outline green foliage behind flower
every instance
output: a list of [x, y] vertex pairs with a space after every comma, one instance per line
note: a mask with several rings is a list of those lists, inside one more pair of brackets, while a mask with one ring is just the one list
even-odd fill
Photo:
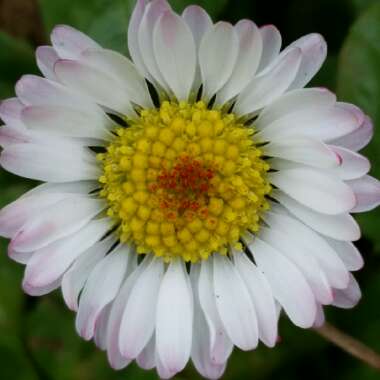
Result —
[[[283, 35], [290, 40], [309, 32], [318, 32], [324, 35], [331, 47], [326, 63], [312, 85], [325, 86], [338, 93], [340, 99], [358, 104], [373, 118], [375, 125], [375, 137], [366, 152], [373, 163], [372, 175], [380, 176], [380, 0], [329, 0], [265, 2], [261, 0], [172, 0], [171, 4], [178, 11], [193, 2], [203, 6], [216, 19], [222, 18], [233, 22], [239, 18], [252, 18], [258, 25], [273, 23], [279, 27]], [[74, 314], [63, 307], [61, 298], [54, 294], [37, 299], [24, 295], [21, 288], [22, 267], [7, 258], [5, 241], [1, 241], [0, 268], [0, 380], [116, 380], [120, 379], [147, 380], [157, 378], [155, 373], [139, 370], [135, 364], [120, 372], [112, 371], [106, 361], [105, 354], [96, 349], [92, 343], [83, 342], [74, 331]], [[280, 326], [281, 341], [275, 349], [260, 348], [254, 352], [234, 354], [223, 380], [252, 379], [258, 380], [271, 379], [292, 380], [299, 379], [376, 380], [380, 375], [333, 347], [310, 331], [302, 331], [283, 319]], [[0, 13], [16, 3], [21, 6], [30, 2], [37, 6], [42, 20], [19, 20], [37, 25], [41, 21], [47, 43], [49, 33], [54, 25], [66, 23], [84, 31], [106, 47], [127, 53], [126, 28], [135, 0], [1, 0]], [[359, 220], [363, 228], [363, 239], [358, 243], [367, 264], [358, 277], [364, 296], [360, 305], [352, 311], [331, 310], [328, 319], [380, 352], [380, 309], [378, 305], [380, 290], [380, 218], [379, 211], [360, 216]], [[13, 96], [13, 84], [23, 73], [37, 73], [33, 52], [37, 42], [3, 27], [0, 22], [0, 98]], [[31, 187], [31, 183], [0, 171], [0, 206], [5, 205]], [[197, 379], [198, 375], [190, 366], [177, 379]]]

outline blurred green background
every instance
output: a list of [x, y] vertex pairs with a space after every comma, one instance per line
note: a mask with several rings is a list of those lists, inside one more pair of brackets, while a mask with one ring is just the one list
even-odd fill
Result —
[[[252, 18], [258, 25], [275, 24], [281, 31], [285, 45], [305, 34], [315, 31], [323, 34], [329, 44], [329, 53], [326, 63], [312, 84], [327, 87], [337, 92], [341, 100], [353, 102], [361, 107], [373, 118], [376, 127], [374, 140], [366, 150], [373, 163], [372, 174], [380, 178], [380, 0], [284, 0], [280, 1], [244, 0], [171, 0], [172, 6], [179, 11], [189, 4], [196, 3], [206, 8], [215, 20], [222, 19], [234, 22], [242, 18]], [[64, 305], [59, 292], [40, 298], [32, 298], [23, 294], [20, 287], [23, 267], [7, 259], [6, 240], [1, 240], [0, 271], [0, 380], [49, 380], [158, 379], [154, 371], [145, 372], [133, 365], [118, 373], [109, 368], [104, 354], [93, 345], [80, 339], [74, 332], [74, 315]], [[0, 0], [0, 98], [14, 96], [13, 85], [23, 73], [37, 73], [34, 58], [35, 46], [48, 43], [48, 37], [53, 25], [67, 23], [89, 34], [104, 46], [126, 53], [126, 30], [129, 17], [135, 0]], [[379, 373], [350, 357], [321, 338], [312, 331], [299, 329], [291, 325], [286, 318], [282, 318], [280, 324], [281, 341], [274, 350], [260, 346], [255, 352], [242, 352], [235, 350], [223, 379], [229, 380], [242, 379], [315, 379], [374, 380], [380, 378]], [[357, 243], [366, 260], [366, 266], [357, 276], [363, 292], [363, 299], [354, 310], [327, 310], [328, 320], [337, 326], [380, 352], [380, 309], [379, 305], [380, 287], [380, 215], [378, 210], [358, 217], [363, 230], [363, 238]], [[35, 184], [0, 170], [0, 207], [11, 201]], [[195, 371], [190, 364], [176, 379], [199, 379]]]

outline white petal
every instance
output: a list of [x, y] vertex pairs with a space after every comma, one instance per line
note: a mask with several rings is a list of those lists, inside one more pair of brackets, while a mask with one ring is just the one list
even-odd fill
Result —
[[210, 332], [210, 354], [212, 362], [218, 365], [222, 365], [226, 362], [232, 351], [233, 345], [227, 335], [219, 315], [216, 304], [216, 298], [214, 290], [213, 269], [213, 265], [212, 260], [206, 260], [201, 262], [201, 268], [198, 287], [200, 304], [205, 316], [206, 321]]
[[13, 127], [6, 125], [5, 125], [0, 128], [0, 145], [3, 149], [11, 145], [29, 142], [30, 140], [30, 132], [23, 129]]
[[24, 105], [50, 105], [57, 106], [55, 105], [72, 107], [81, 110], [89, 110], [94, 112], [99, 111], [99, 107], [89, 102], [89, 99], [64, 86], [61, 84], [41, 77], [30, 75], [24, 75], [17, 83], [15, 88], [17, 95]]
[[356, 271], [362, 268], [364, 264], [364, 261], [360, 253], [356, 247], [351, 242], [345, 241], [339, 241], [332, 239], [325, 239], [331, 247], [332, 247], [344, 264], [349, 271]]
[[333, 298], [332, 290], [325, 275], [322, 270], [317, 261], [312, 255], [305, 254], [305, 250], [303, 248], [293, 237], [275, 228], [269, 228], [262, 226], [260, 230], [260, 239], [270, 245], [296, 265], [308, 283], [317, 301], [323, 304], [329, 304], [332, 302]]
[[160, 18], [155, 27], [153, 34], [153, 46], [157, 63], [160, 71], [166, 82], [176, 97], [179, 101], [188, 99], [194, 81], [196, 70], [196, 49], [194, 40], [190, 29], [181, 17], [171, 12], [166, 12]]
[[117, 52], [105, 49], [90, 49], [83, 52], [80, 57], [80, 61], [94, 67], [111, 76], [117, 81], [119, 86], [126, 90], [131, 101], [143, 107], [152, 108], [153, 104], [144, 78], [140, 75], [135, 66], [128, 58]]
[[158, 294], [164, 271], [163, 260], [154, 258], [147, 268], [142, 272], [136, 280], [135, 284], [131, 290], [129, 297], [124, 310], [120, 326], [119, 345], [120, 351], [123, 356], [129, 359], [135, 359], [142, 351], [152, 337], [155, 327], [155, 319]]
[[34, 252], [18, 252], [14, 250], [10, 247], [8, 245], [8, 254], [9, 258], [10, 258], [16, 262], [26, 265], [32, 256], [33, 256]]
[[320, 213], [304, 206], [280, 191], [273, 191], [271, 194], [274, 198], [289, 210], [290, 212], [307, 225], [316, 231], [322, 234], [338, 240], [343, 240], [352, 241], [360, 239], [360, 229], [357, 223], [348, 213], [333, 215], [328, 215]]
[[97, 264], [90, 274], [84, 288], [80, 298], [78, 311], [76, 319], [76, 328], [79, 335], [88, 340], [93, 337], [97, 320], [103, 308], [115, 298], [125, 277], [130, 257], [130, 247], [121, 245], [101, 260]]
[[[196, 47], [197, 57], [198, 57], [200, 43], [205, 33], [211, 28], [213, 24], [211, 19], [207, 12], [201, 7], [196, 5], [191, 5], [186, 7], [182, 14], [182, 16], [189, 27], [192, 33]], [[201, 86], [201, 78], [200, 67], [197, 61], [197, 65], [195, 79], [193, 85], [193, 89], [196, 94]]]
[[347, 288], [343, 289], [335, 290], [334, 299], [333, 305], [345, 309], [349, 309], [357, 305], [361, 298], [361, 291], [359, 286], [357, 282], [354, 277], [350, 273], [350, 280]]
[[258, 330], [256, 314], [251, 298], [243, 281], [231, 261], [226, 257], [219, 254], [215, 254], [213, 259], [214, 263], [214, 288], [217, 308], [222, 322], [229, 337], [235, 345], [243, 350], [249, 350], [255, 348], [258, 343]]
[[155, 335], [153, 334], [150, 340], [136, 359], [137, 364], [142, 368], [146, 370], [149, 370], [155, 367], [155, 358], [156, 348], [155, 339]]
[[328, 279], [330, 285], [335, 288], [346, 288], [348, 281], [348, 271], [344, 264], [335, 251], [327, 243], [322, 237], [302, 223], [291, 217], [278, 213], [275, 207], [272, 207], [273, 212], [268, 212], [264, 217], [267, 224], [271, 227], [282, 231], [303, 247], [305, 254], [311, 255], [315, 258]]
[[71, 310], [76, 311], [78, 310], [78, 301], [79, 295], [87, 280], [89, 275], [98, 262], [103, 258], [110, 249], [116, 240], [114, 236], [103, 240], [97, 243], [91, 247], [79, 257], [68, 271], [64, 275], [62, 281], [62, 291], [63, 297], [67, 305]]
[[265, 155], [284, 159], [320, 168], [333, 168], [338, 166], [341, 162], [338, 155], [324, 143], [314, 139], [299, 137], [295, 137], [287, 140], [278, 140], [270, 143], [262, 148], [265, 154]]
[[59, 239], [63, 238], [76, 232], [82, 228], [92, 219], [104, 209], [106, 205], [103, 201], [79, 195], [76, 196], [72, 195], [43, 210], [31, 220], [27, 221], [13, 239], [11, 244], [13, 249], [22, 252], [34, 251], [46, 246]]
[[377, 207], [380, 203], [380, 182], [376, 178], [366, 175], [364, 177], [350, 181], [346, 181], [353, 191], [355, 195], [356, 200], [356, 204], [354, 208], [349, 211], [352, 212], [363, 212], [372, 210]]
[[156, 333], [157, 353], [164, 367], [174, 373], [181, 371], [185, 366], [189, 359], [191, 350], [192, 338], [193, 310], [193, 297], [188, 275], [183, 262], [179, 260], [175, 260], [170, 263], [162, 281], [159, 292], [158, 298], [156, 320]]
[[131, 362], [121, 355], [119, 347], [119, 338], [120, 326], [126, 303], [129, 297], [131, 290], [139, 276], [151, 261], [151, 255], [147, 255], [136, 269], [136, 260], [132, 261], [132, 265], [129, 265], [131, 273], [127, 278], [114, 301], [112, 305], [108, 326], [107, 337], [107, 357], [112, 368], [117, 369], [123, 368]]
[[45, 295], [59, 288], [61, 281], [61, 277], [58, 278], [58, 279], [46, 285], [42, 286], [35, 286], [29, 283], [23, 283], [23, 289], [28, 295], [33, 296], [40, 296]]
[[233, 98], [241, 92], [254, 77], [260, 61], [262, 49], [262, 40], [260, 31], [252, 21], [246, 20], [241, 20], [236, 24], [235, 29], [239, 39], [239, 51], [236, 63], [232, 74], [230, 78], [223, 88], [219, 91], [217, 99], [222, 104]]
[[295, 136], [301, 136], [319, 139], [317, 140], [327, 141], [338, 138], [351, 132], [358, 128], [362, 122], [362, 115], [339, 103], [332, 107], [318, 106], [305, 109], [284, 116], [276, 120], [265, 128], [257, 133], [256, 138], [261, 141], [282, 140]]
[[90, 98], [97, 103], [119, 113], [124, 114], [133, 115], [134, 113], [127, 91], [123, 89], [117, 81], [111, 75], [100, 70], [94, 67], [79, 61], [63, 60], [59, 60], [55, 65], [55, 73], [60, 80], [69, 87]]
[[324, 313], [323, 308], [320, 304], [317, 304], [317, 310], [316, 317], [315, 321], [313, 325], [314, 328], [318, 328], [322, 326], [325, 322], [325, 317]]
[[27, 106], [22, 111], [22, 121], [29, 129], [58, 136], [91, 138], [109, 140], [113, 137], [109, 130], [114, 126], [114, 122], [104, 113], [95, 113], [84, 110], [80, 110], [64, 106], [41, 105], [39, 106]]
[[259, 268], [265, 275], [271, 287], [275, 297], [283, 307], [287, 314], [294, 324], [300, 327], [305, 328], [311, 327], [314, 322], [316, 314], [316, 304], [314, 296], [310, 288], [305, 279], [296, 266], [287, 259], [271, 246], [257, 238], [248, 246], [251, 251]]
[[241, 115], [254, 113], [274, 101], [286, 91], [296, 75], [301, 59], [301, 49], [295, 48], [290, 50], [269, 69], [265, 73], [255, 77], [241, 93], [238, 98], [233, 111]]
[[79, 57], [80, 53], [89, 48], [100, 48], [100, 46], [93, 40], [89, 37], [83, 33], [69, 26], [65, 25], [57, 25], [53, 30], [51, 34], [51, 39], [53, 46], [60, 58], [67, 59], [75, 59]]
[[256, 311], [258, 325], [258, 329], [260, 340], [264, 342], [269, 347], [274, 347], [277, 340], [277, 333], [278, 329], [277, 324], [277, 315], [274, 298], [269, 283], [261, 271], [259, 271], [252, 261], [243, 253], [237, 252], [233, 256], [236, 267], [245, 283], [250, 295]]
[[0, 159], [0, 163], [3, 168], [8, 171], [23, 177], [44, 181], [59, 182], [65, 182], [96, 179], [100, 176], [101, 172], [96, 162], [95, 155], [88, 150], [75, 145], [63, 144], [56, 142], [55, 144], [43, 145], [32, 143], [11, 145], [5, 148], [1, 154]]
[[0, 117], [4, 123], [11, 127], [14, 127], [21, 130], [26, 129], [21, 120], [21, 111], [24, 106], [18, 98], [10, 98], [4, 100], [0, 102]]
[[227, 83], [234, 69], [238, 55], [239, 43], [237, 34], [232, 25], [225, 22], [219, 22], [207, 31], [202, 38], [199, 49], [199, 62], [203, 86], [202, 97], [206, 100], [208, 100]]
[[346, 212], [352, 209], [355, 204], [355, 198], [353, 193], [349, 186], [323, 171], [312, 168], [305, 168], [301, 167], [297, 169], [282, 170], [268, 175], [270, 181], [288, 195], [302, 204], [316, 211], [328, 214], [338, 214]]
[[94, 190], [98, 189], [99, 185], [98, 181], [74, 181], [76, 182], [56, 183], [44, 183], [40, 185], [35, 187], [22, 195], [21, 198], [37, 195], [59, 193], [78, 194], [87, 195], [94, 191]]
[[330, 141], [330, 143], [337, 146], [341, 146], [354, 151], [358, 151], [365, 147], [369, 143], [373, 136], [373, 124], [370, 118], [366, 116], [364, 122], [357, 129], [350, 133], [337, 139]]
[[62, 276], [75, 259], [99, 240], [101, 239], [110, 227], [110, 223], [108, 219], [103, 219], [90, 222], [86, 227], [76, 233], [53, 243], [48, 246], [37, 251], [35, 253], [29, 261], [27, 265], [23, 281], [23, 289], [27, 292], [29, 287], [42, 287], [52, 283]]
[[95, 327], [94, 341], [97, 347], [104, 351], [106, 348], [106, 346], [107, 326], [110, 312], [111, 304], [108, 304], [101, 312], [97, 320]]
[[200, 265], [193, 264], [191, 267], [190, 277], [193, 290], [194, 300], [194, 318], [193, 337], [191, 357], [195, 367], [201, 375], [209, 379], [217, 379], [221, 377], [225, 369], [225, 364], [217, 364], [213, 363], [210, 353], [211, 353], [211, 340], [209, 328], [199, 301], [198, 288], [200, 269]]
[[142, 57], [138, 41], [139, 31], [140, 24], [145, 11], [146, 1], [144, 0], [137, 0], [135, 7], [131, 15], [128, 28], [128, 48], [132, 59], [141, 75], [147, 78], [152, 82], [152, 79], [146, 68], [144, 63]]
[[54, 71], [54, 67], [55, 63], [59, 58], [54, 48], [50, 46], [41, 46], [36, 49], [36, 58], [37, 64], [40, 70], [45, 77], [50, 80], [55, 80], [57, 79]]
[[299, 47], [302, 51], [302, 58], [298, 73], [290, 88], [301, 88], [305, 86], [315, 75], [319, 70], [326, 58], [327, 54], [327, 45], [325, 40], [321, 35], [316, 33], [312, 33], [302, 37], [292, 43], [288, 48]]
[[170, 370], [167, 366], [165, 366], [159, 356], [157, 349], [156, 350], [155, 357], [155, 361], [157, 373], [160, 379], [167, 380], [165, 379], [170, 379], [179, 371], [174, 371]]
[[204, 35], [212, 26], [212, 21], [210, 17], [206, 11], [201, 7], [197, 5], [190, 5], [183, 10], [182, 16], [191, 30], [196, 45], [198, 49], [202, 39]]
[[278, 55], [280, 51], [282, 42], [281, 34], [275, 26], [271, 25], [267, 25], [260, 28], [261, 37], [262, 37], [263, 46], [261, 58], [260, 60], [259, 71], [261, 71], [266, 68], [269, 64], [273, 62]]
[[57, 193], [53, 194], [47, 193], [39, 194], [29, 196], [25, 196], [9, 204], [0, 211], [0, 235], [8, 238], [12, 238], [28, 220], [32, 220], [40, 215], [46, 208], [55, 204], [61, 200], [70, 196], [69, 194], [61, 193], [63, 194]]
[[332, 168], [330, 172], [335, 175], [342, 179], [346, 180], [350, 180], [362, 177], [368, 173], [370, 169], [370, 164], [369, 160], [365, 157], [357, 153], [341, 147], [330, 145], [329, 147], [339, 156], [341, 160], [341, 164], [336, 168]]
[[155, 26], [161, 15], [170, 10], [170, 7], [166, 0], [155, 0], [147, 4], [138, 29], [137, 33], [139, 49], [143, 62], [150, 75], [147, 79], [153, 79], [153, 83], [157, 84], [166, 90], [168, 89], [165, 80], [160, 71], [155, 57], [153, 43], [153, 33]]
[[290, 91], [286, 93], [265, 108], [260, 114], [254, 125], [257, 129], [261, 130], [271, 124], [275, 121], [283, 117], [303, 110], [310, 111], [310, 108], [319, 107], [326, 107], [333, 106], [336, 102], [336, 96], [329, 90], [322, 88], [307, 88], [303, 89], [299, 89]]

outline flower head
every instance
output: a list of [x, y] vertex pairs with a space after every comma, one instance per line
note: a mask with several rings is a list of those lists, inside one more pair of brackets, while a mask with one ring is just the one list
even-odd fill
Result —
[[281, 51], [281, 36], [274, 26], [259, 27], [246, 19], [233, 26], [224, 22], [214, 24], [202, 7], [190, 6], [180, 15], [175, 14], [165, 0], [138, 1], [129, 24], [128, 45], [132, 60], [98, 45], [95, 41], [69, 26], [56, 26], [51, 35], [52, 45], [37, 48], [37, 63], [45, 78], [26, 75], [16, 85], [17, 97], [0, 103], [0, 116], [6, 125], [0, 129], [1, 167], [21, 176], [45, 182], [0, 211], [0, 233], [10, 239], [9, 257], [26, 265], [23, 288], [30, 295], [42, 295], [60, 287], [68, 307], [76, 312], [77, 333], [106, 351], [111, 366], [119, 370], [134, 360], [143, 368], [156, 368], [161, 378], [170, 378], [183, 369], [190, 358], [202, 376], [215, 379], [221, 376], [234, 346], [247, 350], [255, 348], [260, 340], [270, 348], [276, 344], [278, 315], [282, 309], [297, 326], [307, 328], [324, 323], [323, 305], [331, 304], [345, 308], [354, 306], [360, 297], [360, 289], [350, 272], [360, 269], [364, 262], [352, 242], [360, 237], [359, 227], [349, 213], [373, 210], [380, 202], [380, 182], [367, 175], [371, 165], [359, 152], [372, 138], [372, 121], [352, 104], [337, 102], [335, 95], [323, 88], [303, 88], [318, 71], [326, 56], [326, 43], [319, 34], [306, 35]]

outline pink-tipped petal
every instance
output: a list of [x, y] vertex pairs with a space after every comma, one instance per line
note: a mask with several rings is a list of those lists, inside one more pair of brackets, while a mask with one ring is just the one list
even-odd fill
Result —
[[199, 62], [203, 87], [202, 97], [206, 100], [208, 100], [225, 85], [231, 76], [235, 66], [238, 55], [239, 43], [238, 37], [236, 32], [231, 24], [224, 22], [219, 22], [207, 31], [202, 38], [199, 49]]
[[270, 211], [264, 217], [265, 222], [272, 228], [276, 229], [284, 233], [301, 247], [305, 253], [305, 255], [309, 255], [315, 258], [326, 277], [330, 286], [341, 289], [346, 288], [349, 280], [349, 273], [344, 263], [335, 251], [324, 238], [301, 222], [290, 216], [284, 213], [284, 208], [273, 203]]
[[86, 64], [94, 67], [106, 74], [112, 76], [118, 83], [118, 85], [126, 91], [131, 101], [143, 107], [152, 108], [153, 106], [152, 100], [150, 96], [146, 82], [143, 76], [141, 76], [136, 67], [127, 57], [115, 51], [104, 49], [88, 49], [81, 54], [80, 61]]
[[155, 319], [158, 293], [164, 271], [163, 261], [159, 259], [154, 259], [149, 265], [139, 276], [130, 293], [129, 298], [126, 304], [120, 326], [120, 332], [119, 343], [120, 351], [124, 357], [131, 359], [135, 359], [142, 351], [149, 341], [155, 329]]
[[380, 182], [376, 178], [366, 175], [364, 177], [350, 181], [346, 181], [353, 191], [355, 195], [356, 201], [356, 205], [349, 211], [354, 213], [359, 212], [363, 212], [372, 210], [377, 207], [380, 203]]
[[334, 215], [346, 212], [352, 209], [355, 204], [355, 197], [350, 187], [339, 179], [332, 176], [319, 169], [304, 167], [284, 170], [269, 174], [269, 178], [272, 183], [292, 198], [315, 211], [331, 215]]
[[135, 115], [127, 91], [123, 89], [117, 81], [109, 74], [89, 65], [79, 61], [67, 60], [59, 60], [55, 65], [55, 71], [57, 76], [63, 83], [86, 97], [88, 97], [95, 102], [121, 114]]
[[215, 254], [213, 258], [214, 266], [214, 291], [216, 299], [217, 310], [227, 333], [232, 342], [238, 347], [243, 350], [249, 350], [255, 348], [258, 343], [258, 329], [256, 313], [250, 295], [244, 282], [230, 259], [219, 254]]
[[305, 88], [303, 89], [298, 89], [290, 91], [286, 93], [265, 108], [260, 114], [255, 122], [255, 126], [258, 130], [262, 130], [277, 120], [290, 114], [305, 110], [309, 110], [314, 107], [321, 108], [333, 106], [336, 102], [336, 96], [329, 90], [321, 88]]
[[12, 248], [18, 251], [23, 252], [34, 251], [43, 247], [55, 241], [71, 234], [77, 231], [83, 227], [96, 215], [105, 208], [105, 204], [97, 199], [93, 199], [83, 196], [70, 196], [43, 210], [31, 220], [29, 219], [21, 228], [11, 242]]
[[76, 329], [79, 335], [86, 340], [90, 339], [94, 336], [96, 323], [102, 311], [116, 296], [120, 288], [125, 277], [130, 259], [130, 246], [121, 245], [98, 262], [94, 269], [90, 273], [80, 297], [79, 306], [76, 321]]
[[76, 311], [78, 310], [78, 305], [79, 295], [83, 288], [91, 272], [97, 264], [106, 254], [115, 243], [117, 239], [112, 236], [111, 237], [103, 240], [97, 243], [91, 247], [79, 257], [69, 270], [65, 273], [62, 279], [62, 291], [63, 297], [67, 305], [71, 310]]
[[36, 56], [37, 64], [41, 72], [47, 79], [52, 80], [57, 80], [54, 70], [54, 66], [59, 57], [56, 52], [54, 48], [50, 46], [39, 46], [36, 51]]
[[301, 88], [305, 86], [315, 75], [318, 72], [326, 58], [327, 54], [327, 45], [325, 40], [321, 35], [316, 33], [311, 33], [313, 34], [306, 35], [295, 41], [288, 48], [295, 47], [299, 47], [302, 51], [302, 58], [298, 73], [296, 77], [290, 87], [290, 89]]
[[136, 361], [140, 368], [142, 368], [146, 370], [150, 370], [156, 366], [155, 361], [156, 344], [155, 343], [155, 335], [153, 334], [150, 340], [136, 359]]
[[308, 165], [319, 168], [336, 168], [340, 163], [337, 154], [324, 143], [316, 139], [300, 137], [295, 137], [288, 140], [279, 140], [271, 142], [263, 147], [263, 150], [267, 156], [277, 157], [283, 159], [296, 162], [301, 164]]
[[128, 47], [130, 55], [137, 69], [141, 75], [152, 81], [152, 78], [149, 73], [144, 63], [140, 49], [138, 39], [139, 33], [139, 29], [145, 10], [146, 4], [146, 0], [137, 0], [136, 4], [131, 16], [128, 29]]
[[233, 256], [235, 265], [246, 285], [249, 292], [256, 311], [258, 326], [259, 337], [262, 342], [269, 347], [274, 347], [277, 340], [277, 333], [278, 329], [277, 324], [277, 315], [274, 297], [269, 284], [267, 280], [260, 270], [258, 270], [254, 263], [242, 252], [236, 252]]
[[365, 157], [359, 154], [348, 149], [332, 145], [329, 145], [330, 149], [332, 149], [340, 158], [341, 164], [337, 167], [330, 169], [330, 172], [335, 175], [344, 180], [349, 180], [356, 179], [362, 177], [368, 173], [370, 169], [370, 164], [369, 160]]
[[260, 32], [262, 40], [262, 45], [263, 45], [261, 57], [259, 66], [258, 70], [259, 72], [263, 70], [269, 66], [273, 62], [280, 52], [282, 41], [281, 35], [277, 28], [273, 25], [265, 25], [260, 28]]
[[282, 306], [295, 325], [304, 328], [308, 328], [312, 326], [314, 322], [316, 314], [316, 302], [314, 296], [310, 287], [302, 274], [293, 263], [268, 244], [257, 238], [248, 246], [259, 268], [264, 274], [270, 285], [274, 296]]
[[231, 354], [233, 349], [233, 345], [227, 334], [220, 317], [217, 309], [215, 296], [213, 290], [214, 275], [213, 272], [213, 264], [211, 260], [202, 261], [201, 266], [198, 287], [200, 304], [208, 326], [210, 334], [210, 355], [212, 363], [216, 365], [223, 365]]
[[331, 238], [343, 241], [352, 241], [360, 239], [360, 229], [356, 221], [347, 213], [332, 215], [323, 214], [313, 210], [305, 206], [278, 190], [274, 190], [270, 195], [281, 204], [291, 213], [307, 225], [316, 231]]
[[261, 109], [278, 98], [287, 90], [297, 74], [301, 59], [301, 50], [298, 48], [291, 49], [279, 59], [278, 59], [274, 65], [263, 74], [256, 76], [246, 87], [240, 94], [234, 107], [234, 111], [241, 115], [251, 114]]
[[193, 311], [193, 297], [189, 278], [184, 263], [179, 260], [173, 260], [170, 264], [162, 280], [158, 296], [156, 318], [156, 336], [157, 352], [159, 359], [164, 367], [171, 373], [176, 373], [182, 370], [186, 365], [190, 357], [192, 341]]
[[260, 61], [262, 49], [262, 39], [259, 30], [255, 24], [248, 20], [242, 20], [236, 24], [235, 29], [239, 39], [239, 51], [236, 63], [234, 69], [230, 78], [223, 88], [218, 92], [218, 101], [222, 104], [230, 100], [240, 93], [254, 77]]
[[168, 87], [166, 81], [161, 73], [156, 60], [154, 52], [153, 38], [154, 36], [154, 30], [157, 23], [160, 18], [165, 12], [170, 11], [170, 6], [166, 0], [154, 0], [147, 4], [138, 29], [137, 34], [139, 50], [144, 66], [149, 73], [148, 79], [152, 80], [153, 84], [157, 85], [167, 91], [168, 91]]
[[0, 102], [0, 117], [3, 122], [9, 126], [13, 128], [14, 127], [21, 130], [25, 130], [25, 127], [21, 120], [21, 112], [24, 106], [18, 98], [10, 98]]
[[337, 146], [341, 146], [347, 149], [354, 151], [359, 151], [369, 144], [372, 138], [374, 132], [373, 128], [373, 124], [370, 118], [366, 116], [363, 123], [355, 130], [352, 132], [337, 139], [330, 141], [330, 143]]
[[221, 377], [224, 372], [227, 363], [221, 364], [216, 364], [212, 361], [211, 354], [211, 340], [210, 333], [206, 319], [200, 304], [199, 298], [198, 287], [200, 271], [200, 265], [193, 264], [191, 268], [190, 278], [193, 290], [194, 300], [194, 325], [193, 340], [191, 358], [196, 368], [201, 375], [209, 379], [217, 379]]
[[53, 30], [51, 34], [51, 40], [54, 48], [60, 58], [67, 59], [77, 59], [81, 53], [85, 50], [89, 48], [100, 48], [100, 45], [83, 33], [70, 26], [64, 25], [57, 25]]
[[179, 101], [188, 99], [192, 88], [195, 76], [197, 59], [196, 54], [196, 48], [192, 34], [189, 28], [183, 19], [179, 16], [172, 12], [168, 11], [162, 15], [157, 23], [153, 32], [153, 46], [156, 60], [160, 71], [166, 82], [176, 97]]
[[104, 236], [110, 227], [108, 219], [100, 219], [102, 220], [93, 221], [81, 230], [70, 236], [59, 240], [42, 249], [36, 251], [28, 262], [23, 281], [23, 286], [26, 291], [31, 288], [40, 288], [48, 286], [58, 280], [66, 271], [70, 266], [74, 260]]
[[96, 180], [101, 173], [96, 161], [94, 154], [88, 150], [77, 145], [55, 142], [48, 145], [42, 145], [33, 143], [10, 145], [3, 150], [0, 157], [0, 164], [5, 170], [23, 177], [44, 181], [59, 182], [65, 182], [85, 180]]
[[113, 136], [109, 130], [114, 127], [114, 123], [105, 113], [99, 112], [90, 112], [86, 110], [81, 110], [65, 106], [43, 105], [37, 106], [28, 106], [23, 109], [21, 117], [24, 124], [31, 130], [52, 135], [66, 137], [89, 138], [104, 140], [110, 140]]
[[350, 274], [350, 280], [347, 288], [343, 289], [335, 290], [334, 299], [333, 305], [341, 308], [348, 309], [352, 308], [357, 305], [361, 298], [361, 291], [359, 286], [353, 275]]

